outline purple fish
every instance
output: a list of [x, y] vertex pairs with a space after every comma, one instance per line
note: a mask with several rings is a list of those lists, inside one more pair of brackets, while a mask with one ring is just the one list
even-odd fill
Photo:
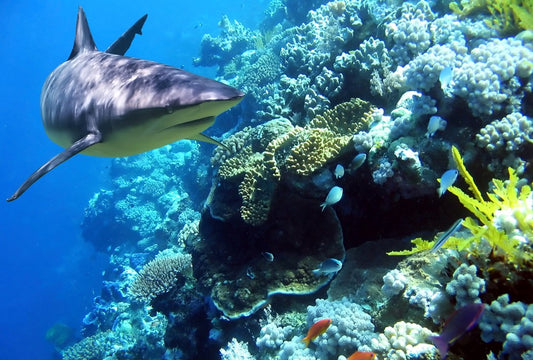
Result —
[[449, 345], [458, 339], [468, 331], [474, 327], [481, 316], [484, 309], [484, 304], [475, 303], [473, 304], [469, 304], [462, 307], [455, 311], [445, 323], [441, 333], [439, 336], [431, 336], [430, 339], [438, 349], [442, 360], [446, 359]]

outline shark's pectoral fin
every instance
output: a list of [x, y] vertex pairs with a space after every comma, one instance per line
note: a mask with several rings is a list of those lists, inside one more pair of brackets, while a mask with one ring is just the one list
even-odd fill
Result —
[[47, 173], [62, 163], [89, 147], [101, 141], [101, 134], [99, 133], [90, 133], [73, 144], [67, 149], [55, 156], [33, 173], [16, 191], [11, 197], [6, 200], [9, 202], [15, 200], [19, 197], [34, 183], [40, 178]]
[[142, 17], [131, 27], [112, 44], [105, 52], [118, 55], [124, 55], [129, 48], [136, 34], [142, 35], [142, 28], [147, 18], [147, 14]]
[[220, 142], [202, 133], [198, 133], [191, 136], [188, 136], [187, 139], [192, 140], [200, 141], [209, 143], [217, 145], [229, 150], [229, 148], [227, 146]]

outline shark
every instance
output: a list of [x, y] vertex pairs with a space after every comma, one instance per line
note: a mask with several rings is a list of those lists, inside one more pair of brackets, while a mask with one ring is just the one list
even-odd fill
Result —
[[109, 157], [121, 157], [134, 155], [158, 148], [183, 139], [197, 140], [222, 145], [217, 141], [202, 133], [215, 122], [215, 117], [239, 103], [245, 94], [239, 90], [226, 84], [167, 65], [147, 60], [124, 56], [136, 35], [141, 35], [147, 15], [142, 17], [110, 46], [104, 51], [98, 50], [91, 34], [84, 10], [80, 5], [78, 11], [74, 46], [67, 60], [50, 73], [43, 85], [40, 101], [42, 122], [47, 135], [52, 141], [65, 149], [36, 170], [6, 201], [12, 201], [18, 198], [39, 179], [59, 165], [79, 153], [92, 156]]

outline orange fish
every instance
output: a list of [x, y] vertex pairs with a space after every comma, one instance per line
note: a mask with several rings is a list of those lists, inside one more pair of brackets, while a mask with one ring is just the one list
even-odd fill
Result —
[[309, 343], [321, 335], [324, 334], [331, 324], [332, 320], [328, 318], [328, 319], [319, 320], [311, 326], [308, 332], [306, 337], [301, 340], [306, 344], [306, 348], [309, 344]]
[[357, 351], [353, 353], [347, 360], [374, 360], [376, 356], [376, 354], [372, 352], [363, 352]]

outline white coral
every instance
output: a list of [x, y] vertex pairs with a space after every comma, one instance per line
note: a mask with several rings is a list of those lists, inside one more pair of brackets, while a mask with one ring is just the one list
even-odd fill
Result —
[[457, 308], [467, 304], [475, 302], [480, 302], [479, 295], [485, 291], [485, 280], [476, 275], [477, 269], [476, 265], [470, 265], [462, 264], [454, 271], [453, 278], [447, 285], [446, 290], [448, 294], [456, 297], [457, 303]]
[[429, 335], [436, 335], [428, 329], [417, 324], [400, 321], [396, 323], [393, 327], [386, 327], [383, 333], [378, 335], [378, 337], [371, 340], [371, 347], [373, 351], [379, 353], [380, 358], [393, 359], [408, 359], [419, 358], [423, 354], [436, 354], [436, 348], [432, 345], [425, 342]]
[[388, 272], [383, 278], [384, 284], [381, 288], [382, 292], [388, 297], [391, 297], [398, 294], [402, 292], [407, 282], [407, 279], [399, 270], [395, 269]]
[[232, 341], [227, 344], [226, 348], [220, 348], [220, 352], [222, 360], [252, 360], [255, 358], [251, 354], [248, 349], [248, 345], [246, 343], [238, 341], [237, 339], [233, 338]]

